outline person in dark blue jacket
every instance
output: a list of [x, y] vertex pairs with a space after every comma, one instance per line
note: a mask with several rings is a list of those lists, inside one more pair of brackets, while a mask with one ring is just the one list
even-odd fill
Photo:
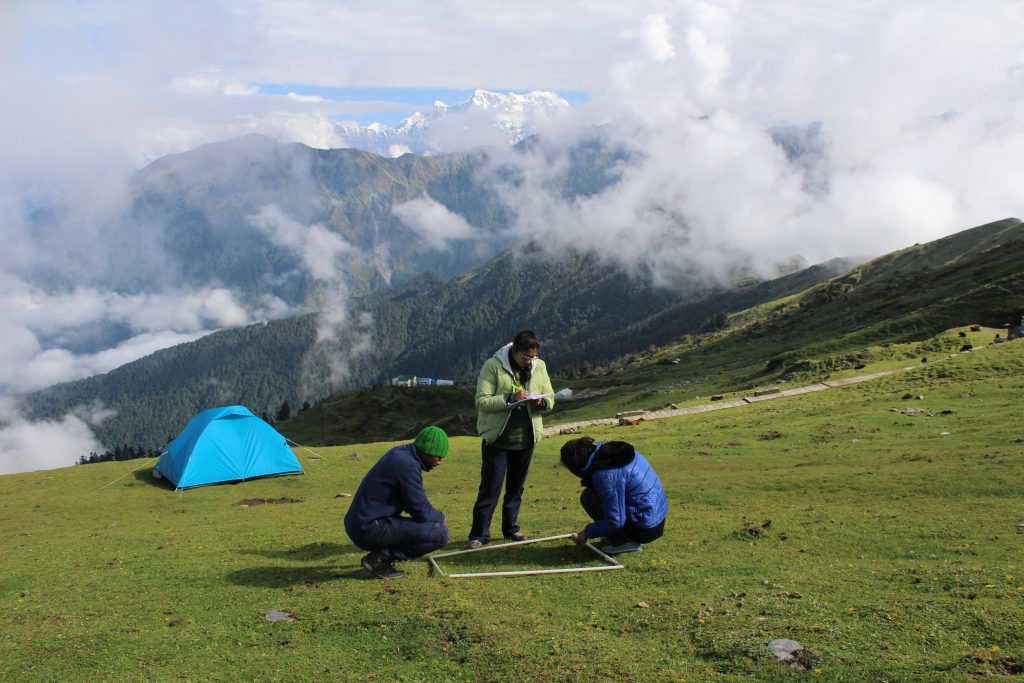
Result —
[[394, 566], [392, 562], [414, 559], [446, 545], [450, 538], [445, 516], [430, 504], [423, 486], [422, 473], [439, 465], [448, 452], [449, 444], [446, 433], [435, 425], [423, 429], [413, 442], [389, 450], [367, 473], [357, 490], [344, 520], [346, 533], [359, 548], [370, 551], [362, 560], [362, 567], [379, 578], [399, 578], [406, 575]]
[[663, 535], [668, 506], [666, 494], [656, 473], [648, 461], [628, 443], [619, 441], [597, 442], [587, 436], [567, 441], [560, 450], [562, 464], [580, 478], [584, 487], [580, 500], [584, 509], [594, 521], [577, 533], [577, 542], [581, 544], [598, 537], [604, 537], [606, 543], [600, 550], [610, 555], [628, 552], [642, 552], [644, 543], [651, 543]]

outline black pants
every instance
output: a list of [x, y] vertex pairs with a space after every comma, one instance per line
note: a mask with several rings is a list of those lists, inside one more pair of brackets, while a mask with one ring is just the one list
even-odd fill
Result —
[[[643, 544], [651, 542], [661, 537], [664, 532], [665, 519], [653, 527], [641, 529], [637, 527], [627, 518], [624, 526], [620, 529], [605, 536], [606, 541], [612, 545], [619, 545], [628, 541], [632, 541]], [[580, 498], [581, 505], [590, 517], [595, 521], [602, 519], [604, 515], [603, 507], [597, 494], [591, 488], [584, 488]]]
[[400, 561], [411, 560], [443, 547], [449, 542], [449, 531], [443, 522], [420, 522], [407, 517], [398, 516], [389, 518], [378, 519], [359, 531], [357, 537], [349, 534], [358, 547], [370, 551], [384, 551], [392, 559]]
[[476, 503], [473, 510], [473, 521], [469, 539], [489, 542], [491, 521], [504, 481], [505, 491], [502, 508], [502, 535], [508, 538], [520, 530], [517, 520], [526, 479], [534, 450], [532, 446], [526, 449], [514, 450], [497, 448], [482, 441], [482, 455], [481, 480]]

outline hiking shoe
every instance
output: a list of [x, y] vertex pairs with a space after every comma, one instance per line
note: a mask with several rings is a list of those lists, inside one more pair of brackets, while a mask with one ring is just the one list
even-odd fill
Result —
[[366, 555], [362, 560], [362, 567], [379, 578], [388, 579], [402, 578], [406, 576], [405, 572], [396, 568], [389, 559], [382, 553], [377, 550]]
[[608, 555], [613, 555], [634, 552], [642, 552], [643, 548], [641, 544], [634, 541], [629, 541], [616, 545], [606, 545], [601, 548], [602, 552]]
[[482, 548], [485, 544], [484, 542], [478, 539], [471, 539], [467, 544], [466, 548], [470, 550], [474, 550]]
[[504, 536], [505, 540], [512, 541], [523, 541], [527, 540], [527, 536], [520, 532], [515, 532], [514, 534]]

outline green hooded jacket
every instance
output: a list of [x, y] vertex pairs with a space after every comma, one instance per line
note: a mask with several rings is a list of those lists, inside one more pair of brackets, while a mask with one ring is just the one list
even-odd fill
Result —
[[508, 356], [511, 342], [498, 350], [484, 364], [478, 378], [475, 400], [475, 404], [478, 412], [477, 431], [489, 445], [496, 441], [505, 427], [510, 414], [508, 403], [510, 397], [521, 389], [526, 389], [532, 394], [540, 395], [547, 394], [543, 399], [543, 408], [537, 408], [531, 401], [527, 407], [532, 421], [534, 445], [540, 440], [543, 427], [541, 413], [552, 410], [555, 404], [553, 392], [544, 361], [540, 359], [534, 360], [529, 385], [524, 387], [520, 385], [517, 373], [513, 371]]

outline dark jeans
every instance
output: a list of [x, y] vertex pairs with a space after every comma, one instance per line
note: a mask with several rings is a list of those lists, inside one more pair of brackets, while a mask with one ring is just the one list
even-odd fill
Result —
[[449, 540], [449, 529], [441, 522], [419, 522], [407, 517], [393, 517], [376, 520], [359, 532], [358, 537], [351, 537], [357, 546], [367, 551], [385, 551], [394, 560], [403, 561], [416, 558], [445, 546]]
[[[619, 545], [628, 541], [632, 541], [643, 544], [652, 542], [663, 535], [665, 520], [650, 528], [642, 529], [637, 527], [627, 518], [624, 527], [605, 536], [606, 541], [612, 545]], [[584, 488], [580, 498], [581, 505], [590, 517], [595, 521], [602, 519], [604, 515], [603, 508], [596, 493], [591, 488]]]
[[526, 479], [534, 450], [532, 446], [526, 449], [514, 450], [497, 448], [482, 441], [482, 452], [481, 482], [476, 503], [473, 510], [473, 521], [469, 539], [489, 542], [491, 521], [504, 481], [505, 491], [502, 508], [502, 535], [508, 538], [520, 530], [517, 520]]

